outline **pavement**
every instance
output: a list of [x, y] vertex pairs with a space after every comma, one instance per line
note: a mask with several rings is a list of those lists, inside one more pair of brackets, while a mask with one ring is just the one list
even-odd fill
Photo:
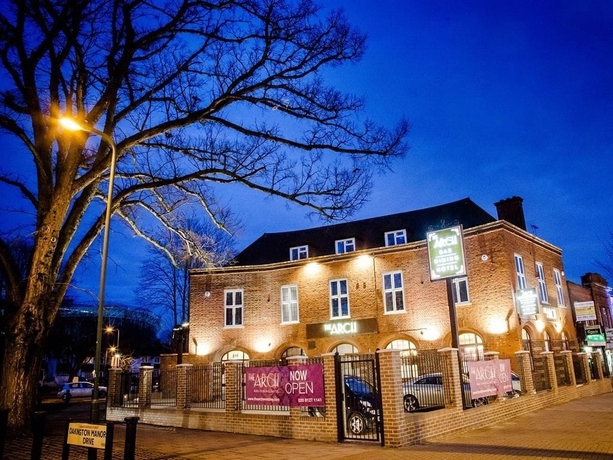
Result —
[[[375, 443], [354, 442], [332, 443], [292, 440], [278, 438], [137, 424], [135, 460], [240, 460], [330, 459], [355, 460], [367, 458], [376, 459], [446, 460], [563, 459], [613, 460], [613, 392], [554, 406], [487, 427], [433, 438], [422, 444], [403, 448], [387, 448]], [[62, 425], [57, 414], [48, 416], [41, 459], [57, 460], [62, 458]], [[5, 444], [3, 460], [30, 460], [32, 440], [27, 437], [10, 437]], [[124, 459], [125, 425], [117, 424], [112, 459]], [[69, 460], [87, 459], [87, 449], [72, 446]], [[103, 459], [103, 451], [99, 451], [98, 458]]]

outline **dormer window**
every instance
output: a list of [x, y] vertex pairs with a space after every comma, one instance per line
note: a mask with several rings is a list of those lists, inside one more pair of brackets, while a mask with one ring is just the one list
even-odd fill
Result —
[[348, 238], [350, 239], [338, 240], [335, 242], [336, 250], [336, 254], [341, 254], [355, 251], [355, 238]]
[[385, 245], [390, 246], [404, 244], [407, 242], [406, 234], [406, 230], [398, 230], [385, 233]]
[[290, 248], [290, 260], [293, 261], [297, 260], [306, 259], [308, 258], [308, 246], [304, 245], [306, 246], [302, 246], [294, 247]]

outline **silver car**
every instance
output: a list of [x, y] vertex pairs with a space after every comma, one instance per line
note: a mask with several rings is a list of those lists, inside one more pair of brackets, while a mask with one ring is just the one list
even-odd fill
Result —
[[[427, 409], [440, 408], [444, 407], [444, 395], [442, 373], [429, 373], [408, 380], [403, 384], [404, 396], [404, 410], [407, 412], [413, 412], [422, 409]], [[485, 397], [472, 399], [472, 406], [475, 407], [488, 404], [489, 399]], [[463, 392], [470, 394], [470, 386], [467, 375], [463, 375]]]
[[[67, 383], [63, 384], [57, 394], [57, 397], [62, 399], [67, 402], [73, 397], [92, 397], [93, 395], [94, 384], [89, 382], [82, 381], [78, 382]], [[107, 387], [103, 386], [99, 386], [99, 397], [103, 398], [106, 397], [107, 391]]]

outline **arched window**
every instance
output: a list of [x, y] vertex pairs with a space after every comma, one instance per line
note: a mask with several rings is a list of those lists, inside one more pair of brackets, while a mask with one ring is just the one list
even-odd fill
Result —
[[474, 333], [461, 333], [459, 336], [459, 347], [464, 360], [472, 361], [481, 360], [483, 359], [483, 353], [484, 351], [482, 338], [478, 335]]
[[248, 361], [250, 358], [248, 354], [242, 351], [238, 350], [232, 350], [223, 355], [221, 359], [222, 362], [229, 361]]
[[545, 352], [551, 351], [551, 341], [549, 333], [546, 331], [545, 330], [543, 334], [544, 342], [543, 346]]
[[560, 335], [562, 350], [569, 350], [570, 348], [568, 338], [565, 332], [563, 330], [560, 334]]
[[356, 354], [359, 352], [358, 351], [357, 347], [347, 343], [344, 343], [340, 344], [332, 350], [332, 353], [337, 353], [340, 355], [352, 354]]
[[401, 350], [401, 356], [415, 355], [417, 351], [416, 345], [412, 342], [408, 340], [402, 339], [398, 339], [390, 342], [385, 348], [390, 349]]
[[531, 338], [529, 332], [524, 328], [522, 328], [522, 342], [523, 350], [531, 352]]
[[293, 346], [295, 347], [288, 347], [281, 355], [281, 359], [285, 359], [289, 357], [298, 356], [305, 356], [306, 358], [306, 354], [302, 348]]

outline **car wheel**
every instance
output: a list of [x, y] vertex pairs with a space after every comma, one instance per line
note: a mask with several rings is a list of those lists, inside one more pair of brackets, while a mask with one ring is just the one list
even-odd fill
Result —
[[406, 395], [404, 398], [404, 410], [407, 412], [412, 412], [416, 411], [419, 407], [419, 403], [417, 399], [414, 395]]
[[472, 406], [474, 407], [478, 407], [489, 404], [489, 399], [486, 397], [481, 397], [483, 398], [478, 398], [473, 400], [472, 402]]
[[359, 435], [363, 433], [366, 429], [366, 421], [363, 415], [358, 412], [352, 412], [348, 418], [348, 425], [350, 432], [354, 435]]
[[[99, 391], [99, 397], [102, 398], [106, 398], [106, 392], [104, 391]], [[93, 396], [93, 393], [92, 394]]]
[[71, 396], [70, 392], [67, 392], [62, 395], [63, 402], [68, 403], [70, 400], [72, 396]]

